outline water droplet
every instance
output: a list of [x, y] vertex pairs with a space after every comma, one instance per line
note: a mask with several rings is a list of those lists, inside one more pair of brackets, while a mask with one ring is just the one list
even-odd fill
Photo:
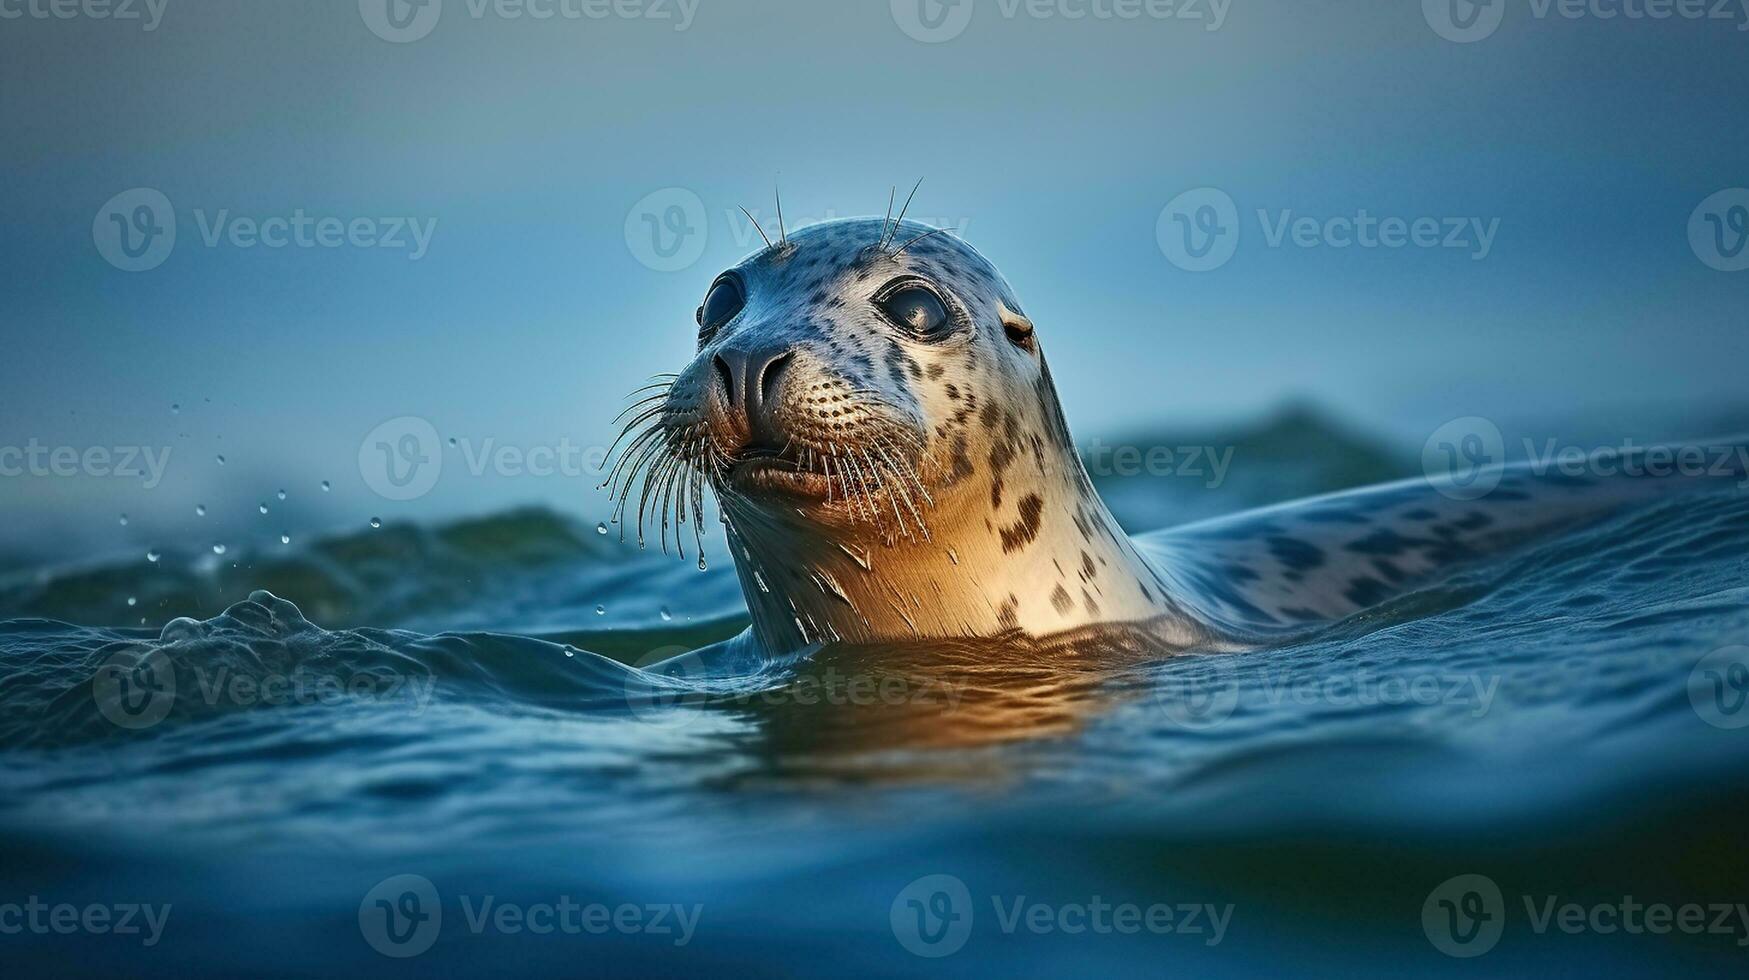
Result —
[[707, 570], [707, 562], [705, 556], [701, 554], [696, 565], [701, 572]]
[[595, 611], [598, 616], [604, 616], [606, 612], [604, 605], [597, 605]]
[[173, 403], [170, 409], [173, 414], [180, 414], [180, 403]]
[[212, 550], [215, 555], [224, 555], [228, 550], [226, 545], [221, 543], [212, 545]]
[[147, 551], [146, 558], [149, 563], [156, 563], [160, 561], [161, 557], [160, 553], [154, 550], [155, 551]]
[[222, 454], [216, 456], [216, 461], [218, 465], [223, 466], [226, 464], [226, 459]]
[[287, 499], [287, 494], [285, 490], [281, 489], [276, 493], [277, 499], [282, 501]]
[[327, 481], [322, 481], [320, 485], [322, 492], [331, 492], [331, 484]]
[[661, 619], [665, 622], [671, 621], [673, 617], [667, 606], [662, 606], [659, 611]]
[[131, 596], [126, 600], [128, 607], [133, 607], [137, 605], [137, 598]]
[[575, 658], [575, 651], [570, 648], [566, 648], [564, 652], [567, 658]]
[[289, 534], [282, 533], [280, 540], [283, 545], [289, 545], [291, 542], [291, 538]]
[[459, 441], [454, 437], [450, 437], [448, 440], [448, 445], [453, 448], [457, 446]]
[[379, 529], [383, 526], [380, 518], [374, 517], [370, 519], [370, 526], [374, 529]]
[[598, 522], [596, 528], [598, 535], [604, 535], [608, 534], [608, 528], [605, 522]]
[[129, 522], [128, 514], [122, 513], [119, 517], [119, 524], [122, 526], [127, 526]]
[[207, 512], [207, 507], [203, 504], [201, 505], [196, 505], [195, 512], [197, 516], [206, 516]]
[[763, 593], [770, 593], [769, 587], [760, 571], [754, 570], [754, 576], [758, 586]]
[[261, 503], [258, 507], [259, 513], [266, 516], [269, 512], [269, 509], [266, 503]]

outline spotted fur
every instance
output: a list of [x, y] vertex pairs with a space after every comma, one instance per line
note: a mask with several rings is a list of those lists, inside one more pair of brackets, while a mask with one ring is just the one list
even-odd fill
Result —
[[[1216, 645], [1339, 618], [1398, 595], [1431, 575], [1584, 511], [1512, 476], [1484, 503], [1449, 501], [1424, 482], [1344, 495], [1132, 541], [1101, 501], [1076, 453], [1034, 325], [994, 266], [967, 243], [919, 224], [873, 218], [827, 222], [789, 234], [731, 269], [746, 303], [728, 322], [702, 335], [694, 361], [644, 402], [632, 425], [647, 425], [615, 469], [621, 508], [631, 504], [634, 477], [644, 475], [636, 523], [642, 536], [646, 512], [659, 516], [664, 545], [670, 516], [679, 526], [702, 520], [701, 486], [714, 488], [759, 643], [772, 652], [830, 640], [860, 643], [1064, 633], [1104, 624], [1148, 624], [1163, 646]], [[752, 483], [723, 408], [717, 356], [753, 348], [780, 353], [786, 364], [767, 401], [788, 441], [777, 463], [816, 492], [791, 495]], [[940, 336], [918, 337], [880, 311], [876, 299], [902, 278], [926, 281], [948, 306], [953, 328]]]

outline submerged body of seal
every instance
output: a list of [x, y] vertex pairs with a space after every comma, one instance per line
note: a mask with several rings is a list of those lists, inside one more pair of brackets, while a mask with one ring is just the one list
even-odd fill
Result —
[[612, 478], [622, 512], [641, 473], [637, 525], [659, 516], [664, 545], [670, 519], [701, 537], [704, 485], [715, 490], [759, 645], [774, 653], [821, 642], [880, 643], [1022, 635], [1041, 637], [1113, 625], [1144, 628], [1164, 649], [1230, 645], [1352, 614], [1424, 581], [1435, 571], [1520, 539], [1530, 529], [1564, 525], [1632, 496], [1574, 480], [1535, 490], [1521, 473], [1509, 473], [1487, 501], [1462, 500], [1419, 480], [1199, 526], [1140, 542], [1127, 535], [1101, 501], [1074, 448], [1033, 323], [994, 266], [966, 242], [902, 219], [843, 219], [812, 226], [761, 250], [714, 280], [698, 313], [698, 354], [681, 373], [656, 384], [631, 412], [628, 446]]

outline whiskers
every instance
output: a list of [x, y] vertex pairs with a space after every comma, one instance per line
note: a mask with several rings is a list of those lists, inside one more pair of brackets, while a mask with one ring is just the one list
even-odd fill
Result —
[[661, 549], [666, 554], [671, 523], [678, 553], [684, 560], [684, 531], [691, 526], [699, 562], [703, 566], [704, 485], [720, 476], [724, 463], [702, 419], [680, 426], [667, 420], [669, 394], [678, 375], [660, 375], [631, 394], [637, 399], [615, 421], [624, 426], [607, 453], [610, 460], [623, 443], [624, 448], [598, 489], [606, 489], [614, 502], [610, 520], [621, 527], [621, 540], [625, 540], [626, 512], [637, 487], [636, 538], [640, 548], [647, 547], [646, 526], [657, 528]]
[[[666, 554], [671, 527], [679, 556], [686, 558], [684, 539], [689, 526], [701, 565], [704, 561], [705, 487], [712, 488], [727, 513], [760, 521], [755, 501], [728, 479], [732, 459], [720, 449], [705, 418], [674, 410], [669, 401], [676, 375], [661, 375], [632, 393], [633, 402], [615, 421], [623, 427], [606, 454], [613, 462], [599, 489], [607, 490], [612, 501], [611, 522], [620, 526], [620, 539], [626, 540], [628, 525], [635, 525], [638, 547], [646, 548], [652, 535]], [[847, 523], [868, 525], [890, 547], [902, 539], [915, 542], [932, 540], [925, 514], [934, 504], [925, 474], [934, 467], [921, 437], [903, 425], [872, 417], [845, 438], [792, 437], [778, 457], [800, 474], [815, 476], [824, 484], [825, 505], [842, 513]], [[851, 394], [879, 401], [878, 392], [858, 388]]]

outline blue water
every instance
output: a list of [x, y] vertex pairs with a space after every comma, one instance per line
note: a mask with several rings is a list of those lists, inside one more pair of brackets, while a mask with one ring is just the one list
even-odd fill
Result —
[[[0, 934], [0, 958], [26, 975], [697, 974], [961, 975], [974, 972], [1170, 974], [1744, 975], [1749, 924], [1659, 935], [1536, 927], [1544, 905], [1749, 903], [1748, 673], [1749, 601], [1749, 495], [1724, 491], [1657, 502], [1475, 566], [1289, 644], [1235, 655], [1162, 658], [1126, 645], [830, 650], [780, 664], [751, 664], [718, 644], [746, 624], [732, 570], [628, 553], [613, 536], [542, 510], [438, 526], [397, 525], [303, 545], [26, 569], [0, 585], [0, 930], [13, 905], [169, 905], [157, 936], [47, 927]], [[1444, 882], [1473, 873], [1498, 887], [1499, 938], [1477, 958], [1448, 957], [1430, 936], [1438, 932]], [[1071, 930], [1099, 906], [1164, 907], [1173, 931]], [[529, 927], [568, 906], [601, 906], [594, 928], [538, 934]], [[659, 675], [634, 668], [695, 650]], [[411, 945], [384, 938], [393, 911]]]

